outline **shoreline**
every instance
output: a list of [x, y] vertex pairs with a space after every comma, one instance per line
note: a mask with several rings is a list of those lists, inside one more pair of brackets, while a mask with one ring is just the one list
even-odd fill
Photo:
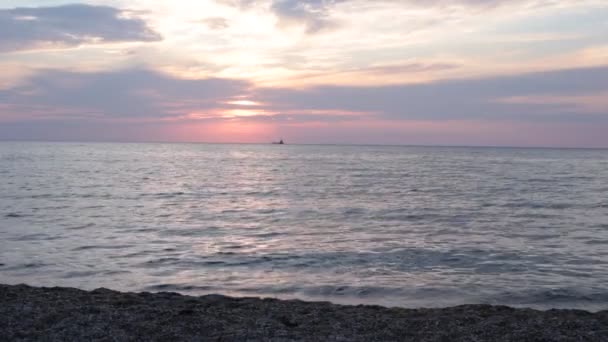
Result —
[[537, 310], [485, 305], [471, 305], [434, 309], [411, 309], [361, 305], [355, 306], [332, 304], [328, 302], [250, 298], [235, 298], [218, 295], [210, 295], [197, 297], [168, 292], [152, 293], [132, 293], [101, 289], [87, 291], [71, 288], [46, 288], [23, 285], [0, 285], [0, 335], [9, 340], [37, 340], [66, 341], [95, 340], [135, 340], [266, 341], [529, 341], [608, 341], [608, 310], [593, 313], [580, 310]]

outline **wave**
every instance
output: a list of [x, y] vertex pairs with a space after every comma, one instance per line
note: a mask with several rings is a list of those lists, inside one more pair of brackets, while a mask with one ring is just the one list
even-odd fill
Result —
[[205, 286], [187, 283], [162, 283], [147, 286], [142, 290], [158, 292], [175, 292], [201, 294], [211, 294], [245, 296], [286, 298], [312, 300], [321, 300], [347, 304], [375, 304], [389, 306], [414, 307], [441, 307], [465, 304], [479, 304], [506, 305], [518, 307], [528, 307], [540, 309], [563, 308], [575, 308], [593, 311], [605, 310], [608, 305], [608, 290], [562, 288], [540, 289], [530, 289], [518, 291], [488, 292], [482, 295], [474, 289], [466, 289], [450, 287], [434, 287], [430, 286], [410, 287], [396, 287], [341, 285], [276, 285], [242, 286], [225, 287], [221, 286]]
[[27, 215], [16, 213], [9, 213], [4, 216], [6, 218], [20, 218], [25, 216]]
[[[162, 266], [183, 268], [195, 270], [203, 267], [225, 267], [266, 269], [310, 272], [314, 270], [328, 274], [341, 273], [373, 275], [378, 272], [396, 272], [400, 273], [423, 272], [469, 272], [476, 275], [483, 275], [536, 273], [563, 275], [582, 275], [581, 265], [592, 265], [596, 263], [593, 259], [564, 254], [542, 255], [505, 250], [461, 249], [438, 250], [423, 248], [397, 248], [372, 251], [288, 252], [259, 254], [251, 252], [250, 246], [234, 245], [227, 245], [213, 254], [203, 255], [190, 254], [177, 257], [167, 255], [157, 257], [139, 264], [140, 267]], [[578, 265], [575, 269], [574, 264]]]
[[85, 246], [80, 246], [72, 249], [72, 251], [82, 251], [98, 249], [125, 249], [133, 247], [133, 245], [87, 245]]
[[492, 296], [485, 299], [492, 304], [523, 305], [535, 306], [536, 305], [562, 307], [593, 306], [608, 307], [608, 289], [597, 289], [571, 288], [551, 288], [549, 289], [530, 289], [516, 292], [512, 291], [507, 291]]
[[204, 292], [208, 291], [212, 291], [219, 290], [218, 288], [210, 286], [204, 286], [181, 284], [175, 284], [168, 283], [164, 284], [149, 285], [143, 288], [143, 291], [162, 292], [181, 292], [204, 291]]

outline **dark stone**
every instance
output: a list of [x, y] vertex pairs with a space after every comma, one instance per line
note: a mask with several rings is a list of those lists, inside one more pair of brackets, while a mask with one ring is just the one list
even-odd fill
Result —
[[299, 325], [298, 323], [293, 321], [290, 318], [283, 316], [279, 318], [280, 322], [284, 324], [285, 326], [293, 328], [293, 327], [297, 327]]
[[178, 312], [179, 315], [192, 315], [196, 312], [194, 310], [190, 309], [183, 309]]

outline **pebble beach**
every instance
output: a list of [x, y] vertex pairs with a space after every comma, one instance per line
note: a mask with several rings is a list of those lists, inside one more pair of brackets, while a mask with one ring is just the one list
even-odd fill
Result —
[[557, 310], [541, 311], [529, 309], [517, 309], [504, 306], [470, 305], [438, 309], [410, 309], [373, 306], [344, 306], [323, 302], [284, 301], [276, 299], [236, 298], [214, 295], [196, 297], [170, 293], [123, 293], [102, 288], [91, 291], [68, 288], [41, 288], [24, 285], [0, 285], [0, 336], [7, 341], [252, 341], [608, 341], [608, 310], [592, 313], [579, 310]]

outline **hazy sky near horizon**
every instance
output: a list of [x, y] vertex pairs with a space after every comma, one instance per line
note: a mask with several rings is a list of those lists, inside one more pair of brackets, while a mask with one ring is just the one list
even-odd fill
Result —
[[289, 142], [405, 144], [608, 147], [608, 1], [604, 0], [215, 0], [104, 0], [82, 1], [40, 0], [0, 0], [0, 140], [204, 141], [209, 142], [266, 142], [283, 137]]

